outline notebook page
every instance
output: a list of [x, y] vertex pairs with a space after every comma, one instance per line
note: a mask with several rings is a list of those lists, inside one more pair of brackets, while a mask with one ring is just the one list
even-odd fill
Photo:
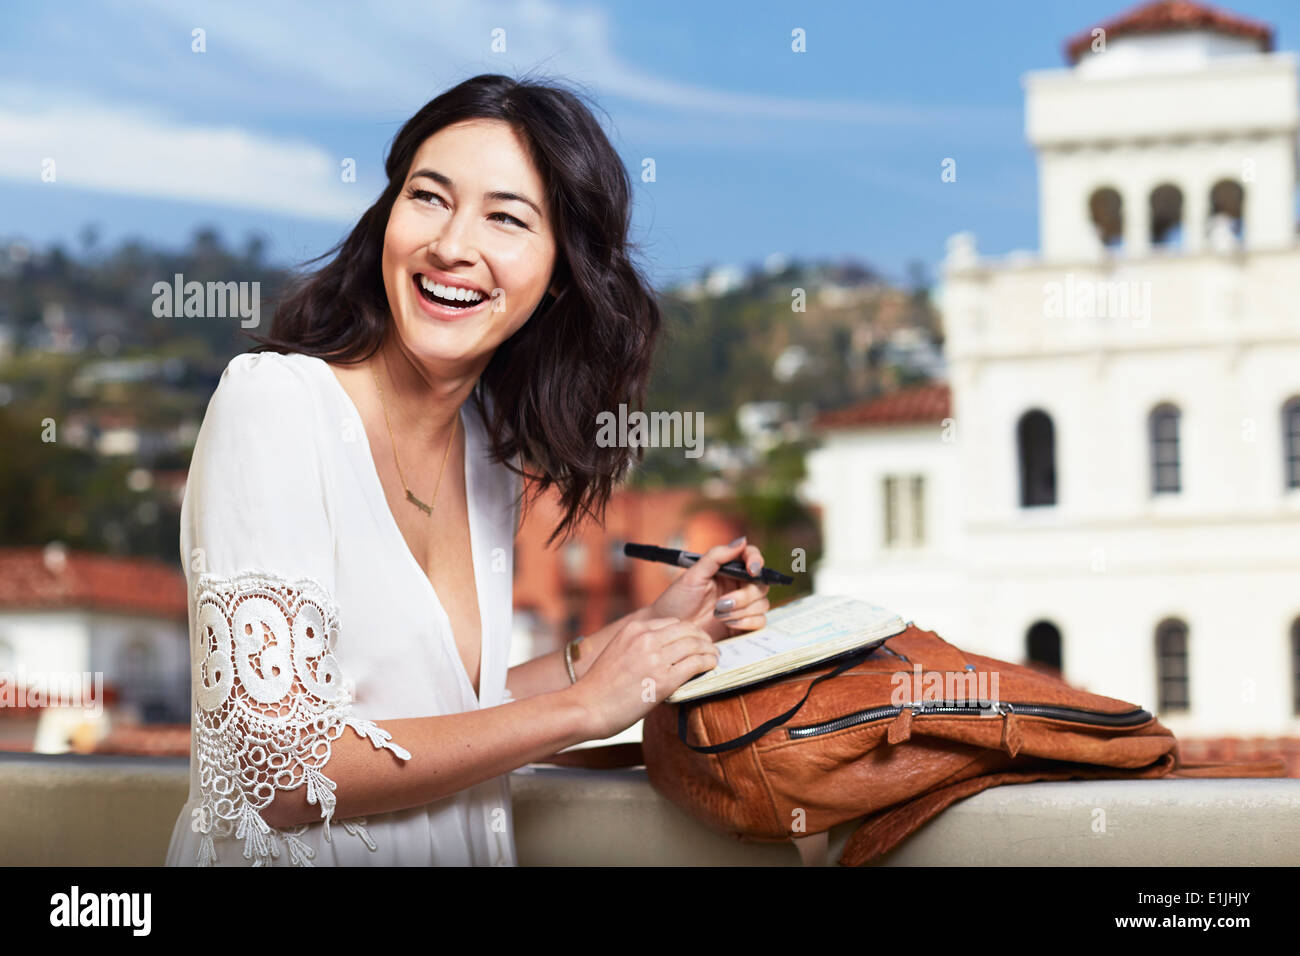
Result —
[[898, 616], [893, 612], [869, 602], [845, 596], [809, 595], [767, 613], [767, 625], [758, 631], [716, 642], [720, 660], [714, 669], [701, 676], [714, 676], [787, 651], [853, 637], [870, 631], [884, 622]]

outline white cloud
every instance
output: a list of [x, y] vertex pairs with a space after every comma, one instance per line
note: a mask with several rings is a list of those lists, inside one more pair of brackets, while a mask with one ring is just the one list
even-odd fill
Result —
[[[382, 4], [332, 6], [319, 0], [284, 0], [270, 5], [261, 0], [232, 0], [197, 14], [168, 0], [134, 0], [152, 15], [172, 19], [177, 31], [204, 25], [210, 50], [231, 49], [266, 71], [307, 81], [302, 92], [312, 100], [308, 108], [326, 107], [371, 114], [410, 104], [419, 105], [459, 79], [480, 72], [513, 73], [537, 65], [602, 96], [616, 96], [631, 103], [709, 116], [895, 126], [977, 122], [1006, 116], [1006, 111], [924, 106], [849, 98], [804, 98], [732, 91], [686, 83], [636, 66], [619, 56], [610, 10], [599, 6], [532, 0], [486, 3], [463, 0], [391, 0]], [[493, 29], [505, 30], [506, 54], [490, 52]]]
[[[618, 55], [614, 24], [607, 8], [533, 0], [483, 4], [463, 0], [400, 0], [366, 7], [299, 1], [232, 0], [217, 7], [194, 8], [167, 0], [129, 0], [118, 8], [157, 27], [117, 53], [131, 66], [133, 87], [175, 92], [220, 90], [226, 116], [271, 108], [263, 123], [282, 115], [361, 116], [395, 130], [414, 109], [460, 78], [482, 72], [516, 73], [535, 66], [601, 98], [611, 96], [642, 108], [622, 115], [623, 133], [664, 143], [705, 142], [742, 148], [772, 135], [773, 120], [816, 122], [864, 127], [968, 124], [980, 121], [980, 111], [914, 107], [849, 99], [801, 98], [730, 91], [680, 82], [633, 65]], [[107, 99], [112, 90], [73, 95], [44, 83], [0, 88], [0, 178], [37, 183], [44, 158], [57, 163], [57, 184], [138, 196], [188, 200], [334, 222], [355, 220], [376, 190], [340, 182], [338, 158], [314, 143], [281, 137], [246, 126], [185, 122], [168, 113]], [[189, 32], [198, 25], [206, 31], [207, 54], [189, 54]], [[493, 55], [488, 46], [495, 28], [505, 29], [508, 53]]]
[[43, 93], [44, 106], [31, 105], [31, 95], [11, 88], [0, 93], [0, 178], [40, 184], [44, 162], [54, 160], [55, 180], [44, 188], [67, 187], [270, 211], [311, 220], [344, 221], [355, 219], [374, 197], [362, 194], [360, 185], [340, 181], [339, 160], [314, 144], [265, 136], [234, 126], [210, 126], [183, 123], [136, 108], [69, 101], [51, 103]]

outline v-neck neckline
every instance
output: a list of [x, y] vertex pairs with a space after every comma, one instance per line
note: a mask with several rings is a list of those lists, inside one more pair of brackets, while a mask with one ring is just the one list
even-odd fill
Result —
[[317, 356], [305, 356], [319, 363], [322, 372], [333, 384], [336, 392], [361, 425], [362, 452], [368, 465], [368, 473], [375, 504], [384, 517], [379, 520], [387, 526], [389, 535], [405, 556], [406, 563], [418, 576], [443, 622], [444, 646], [454, 662], [457, 671], [476, 708], [481, 708], [481, 694], [488, 669], [488, 657], [490, 642], [487, 638], [487, 621], [481, 584], [478, 573], [480, 549], [474, 494], [474, 475], [473, 460], [478, 454], [477, 442], [471, 439], [470, 415], [465, 407], [471, 399], [462, 404], [459, 414], [464, 434], [464, 466], [467, 521], [470, 540], [472, 569], [480, 622], [479, 673], [479, 692], [475, 691], [454, 635], [450, 619], [429, 577], [407, 543], [389, 503], [380, 477], [361, 414], [352, 398], [327, 362]]

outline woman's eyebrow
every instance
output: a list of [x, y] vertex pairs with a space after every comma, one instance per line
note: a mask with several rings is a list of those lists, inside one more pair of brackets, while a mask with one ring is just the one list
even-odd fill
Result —
[[[486, 199], [501, 201], [518, 201], [529, 205], [542, 219], [542, 212], [537, 203], [525, 196], [514, 192], [497, 190], [484, 193]], [[410, 176], [410, 180], [421, 177], [430, 178], [450, 189], [454, 189], [454, 184], [450, 177], [431, 169], [419, 169]]]

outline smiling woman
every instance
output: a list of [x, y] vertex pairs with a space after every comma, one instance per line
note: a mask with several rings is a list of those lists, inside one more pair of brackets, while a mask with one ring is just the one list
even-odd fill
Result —
[[[194, 452], [181, 515], [181, 553], [189, 584], [193, 699], [190, 797], [174, 827], [167, 864], [290, 864], [509, 865], [515, 863], [508, 772], [577, 743], [610, 736], [634, 724], [655, 705], [642, 697], [646, 679], [664, 696], [717, 661], [713, 640], [765, 623], [766, 587], [713, 576], [726, 560], [763, 560], [743, 539], [710, 550], [655, 601], [585, 637], [579, 654], [557, 651], [508, 669], [513, 549], [527, 477], [536, 496], [554, 485], [563, 507], [550, 541], [603, 514], [612, 487], [642, 453], [637, 447], [595, 440], [601, 412], [641, 405], [661, 319], [653, 294], [628, 258], [631, 182], [589, 108], [566, 89], [487, 74], [469, 79], [426, 104], [397, 134], [385, 163], [388, 186], [325, 265], [292, 288], [256, 349], [232, 360], [210, 402]], [[723, 593], [730, 599], [726, 621], [713, 615]], [[332, 839], [332, 819], [354, 839]]]

